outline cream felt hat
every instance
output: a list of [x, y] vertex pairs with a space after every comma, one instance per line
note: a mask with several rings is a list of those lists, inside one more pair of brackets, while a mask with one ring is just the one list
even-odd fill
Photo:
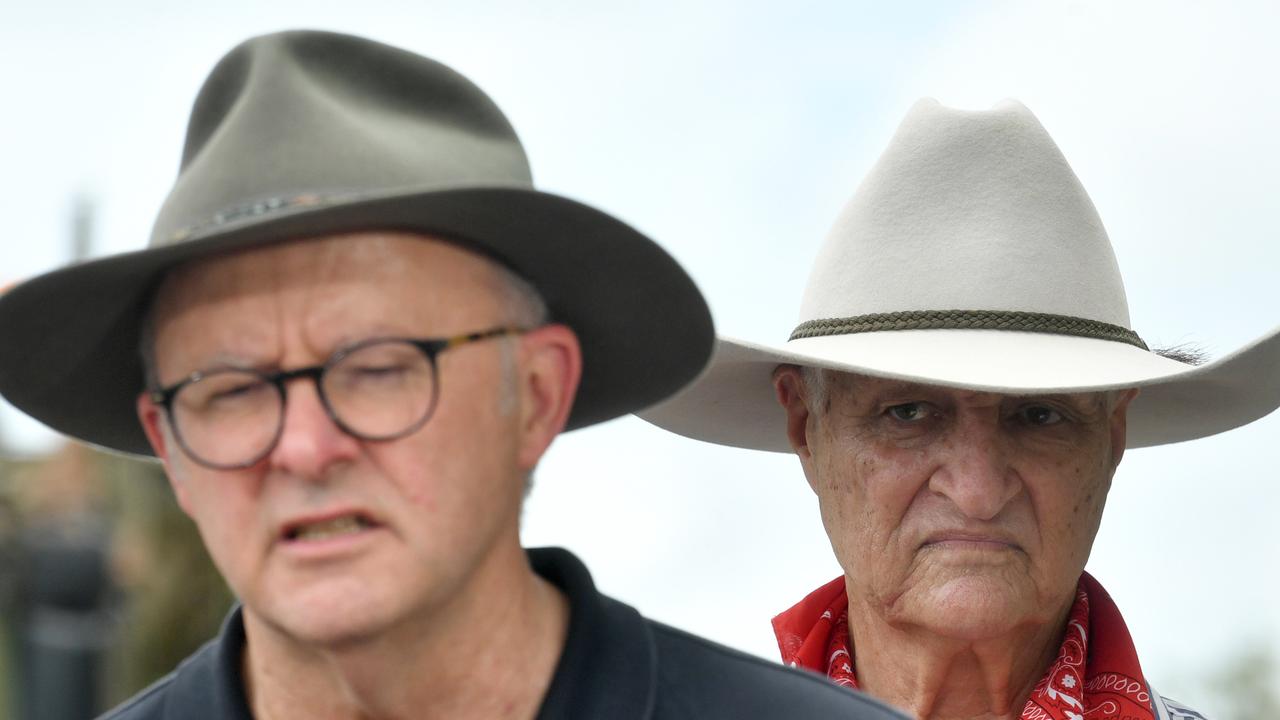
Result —
[[1254, 421], [1280, 406], [1280, 327], [1240, 350], [1200, 367], [1153, 353], [1131, 328], [1124, 287], [1110, 242], [1092, 202], [1058, 148], [1031, 112], [1017, 101], [1003, 101], [987, 111], [960, 111], [926, 98], [911, 108], [889, 145], [837, 219], [815, 261], [801, 305], [798, 325], [786, 343], [776, 347], [720, 337], [708, 372], [671, 399], [640, 413], [641, 417], [668, 430], [697, 439], [744, 448], [791, 452], [770, 378], [778, 364], [796, 364], [935, 385], [1014, 394], [1142, 388], [1129, 411], [1128, 447], [1142, 447], [1203, 437]]

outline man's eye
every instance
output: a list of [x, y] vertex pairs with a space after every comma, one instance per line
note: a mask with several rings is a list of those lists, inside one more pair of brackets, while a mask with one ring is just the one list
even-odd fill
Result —
[[369, 364], [356, 367], [345, 368], [342, 377], [343, 383], [347, 385], [357, 385], [369, 387], [387, 387], [402, 384], [409, 376], [409, 368], [401, 364]]
[[403, 374], [406, 368], [401, 365], [391, 365], [373, 366], [362, 366], [354, 369], [353, 373], [364, 378], [381, 378]]
[[219, 389], [216, 393], [212, 394], [211, 399], [215, 401], [228, 401], [246, 397], [261, 390], [265, 383], [259, 382], [247, 382]]
[[886, 411], [890, 417], [901, 422], [917, 422], [927, 418], [930, 414], [929, 404], [921, 402], [912, 402], [891, 406]]
[[237, 377], [229, 373], [221, 376], [214, 376], [206, 380], [193, 384], [185, 393], [185, 399], [204, 406], [221, 405], [244, 402], [248, 400], [254, 400], [271, 388], [269, 384], [256, 377]]
[[1060, 412], [1050, 407], [1037, 405], [1021, 408], [1018, 413], [1021, 421], [1030, 426], [1047, 426], [1056, 424], [1061, 422], [1065, 419]]

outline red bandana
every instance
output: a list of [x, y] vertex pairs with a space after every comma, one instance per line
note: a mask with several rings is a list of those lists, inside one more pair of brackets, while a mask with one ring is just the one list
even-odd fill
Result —
[[[1097, 581], [1085, 572], [1079, 581], [1076, 598], [1071, 609], [1057, 659], [1034, 688], [1020, 717], [1024, 720], [1154, 720], [1151, 697], [1139, 665], [1132, 639], [1114, 602]], [[774, 618], [773, 625], [785, 664], [825, 673], [836, 684], [857, 689], [848, 631], [848, 602], [843, 576], [814, 591], [798, 604]]]

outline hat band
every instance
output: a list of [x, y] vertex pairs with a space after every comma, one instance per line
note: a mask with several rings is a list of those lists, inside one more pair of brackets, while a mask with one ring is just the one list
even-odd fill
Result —
[[1121, 342], [1147, 350], [1148, 346], [1135, 332], [1123, 327], [1099, 321], [1070, 316], [1022, 311], [950, 310], [930, 311], [876, 313], [844, 318], [818, 319], [802, 322], [792, 333], [789, 340], [825, 336], [896, 330], [962, 329], [971, 330], [996, 330], [1049, 333]]

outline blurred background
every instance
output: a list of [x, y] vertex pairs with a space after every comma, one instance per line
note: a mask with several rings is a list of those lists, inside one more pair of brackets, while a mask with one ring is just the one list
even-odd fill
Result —
[[[525, 142], [539, 186], [604, 208], [652, 235], [686, 266], [708, 296], [721, 331], [740, 338], [781, 342], [792, 328], [812, 259], [828, 227], [913, 101], [923, 95], [975, 110], [1015, 96], [1037, 113], [1087, 187], [1115, 244], [1137, 331], [1154, 347], [1194, 342], [1217, 358], [1280, 324], [1280, 179], [1279, 7], [1269, 2], [810, 2], [444, 2], [391, 0], [184, 4], [151, 0], [48, 0], [7, 7], [0, 25], [0, 136], [1, 286], [86, 256], [140, 248], [176, 170], [191, 100], [218, 56], [249, 35], [299, 26], [367, 35], [447, 62], [486, 89], [506, 111]], [[155, 466], [71, 445], [8, 407], [0, 408], [0, 717], [84, 718], [163, 674], [216, 630], [230, 599]], [[566, 546], [584, 557], [603, 589], [659, 619], [775, 660], [768, 619], [838, 573], [810, 493], [792, 457], [698, 444], [627, 418], [563, 436], [541, 466], [525, 515], [526, 544]], [[1114, 595], [1135, 637], [1144, 669], [1156, 688], [1219, 719], [1280, 717], [1280, 537], [1280, 415], [1203, 441], [1131, 452], [1118, 471], [1089, 569]]]

